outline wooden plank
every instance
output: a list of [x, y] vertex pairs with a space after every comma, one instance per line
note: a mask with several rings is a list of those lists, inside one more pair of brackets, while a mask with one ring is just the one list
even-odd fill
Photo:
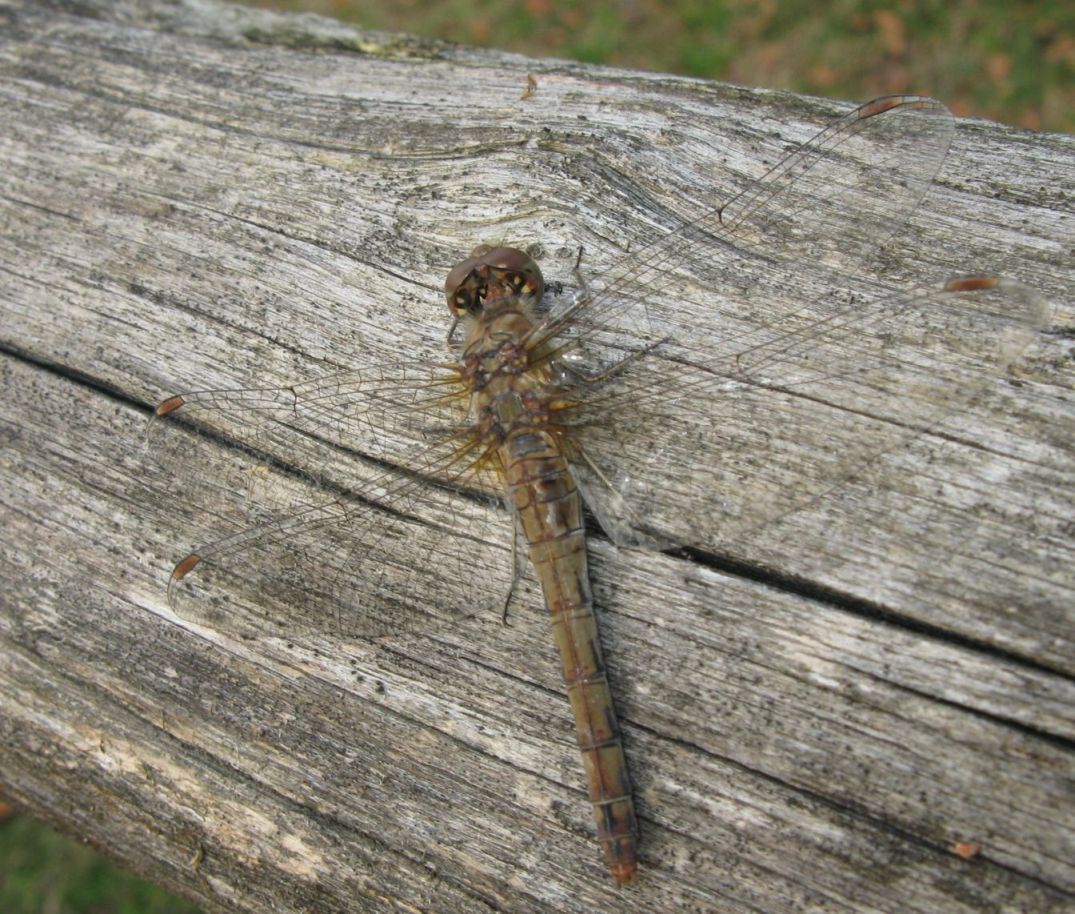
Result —
[[[939, 182], [885, 258], [896, 281], [967, 269], [1000, 269], [1034, 285], [1055, 308], [1053, 323], [1014, 368], [936, 433], [887, 458], [882, 485], [859, 485], [843, 499], [875, 526], [848, 527], [838, 507], [796, 516], [783, 535], [692, 557], [623, 551], [594, 538], [594, 582], [643, 822], [641, 882], [617, 894], [598, 861], [567, 708], [533, 579], [526, 579], [507, 630], [491, 619], [389, 642], [247, 643], [180, 624], [163, 599], [168, 567], [191, 543], [184, 505], [163, 503], [142, 485], [139, 446], [149, 405], [179, 388], [285, 382], [416, 354], [443, 358], [442, 275], [476, 241], [540, 242], [549, 279], [567, 283], [579, 243], [598, 277], [632, 239], [625, 212], [675, 210], [675, 187], [709, 173], [717, 197], [724, 171], [753, 173], [841, 111], [834, 104], [689, 81], [362, 36], [337, 25], [211, 6], [84, 5], [79, 13], [19, 4], [1, 7], [0, 294], [4, 302], [2, 694], [0, 774], [16, 797], [213, 910], [923, 910], [1063, 910], [1072, 896], [1072, 591], [1071, 236], [1072, 140], [963, 121]], [[530, 72], [538, 90], [521, 100]]]

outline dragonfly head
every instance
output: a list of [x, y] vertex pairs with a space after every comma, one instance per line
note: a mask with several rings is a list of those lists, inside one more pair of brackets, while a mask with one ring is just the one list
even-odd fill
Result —
[[538, 266], [528, 254], [516, 248], [482, 245], [471, 251], [470, 255], [451, 270], [445, 282], [445, 290], [448, 307], [455, 317], [476, 316], [490, 303], [506, 298], [521, 297], [531, 302], [539, 302], [544, 292], [544, 282]]

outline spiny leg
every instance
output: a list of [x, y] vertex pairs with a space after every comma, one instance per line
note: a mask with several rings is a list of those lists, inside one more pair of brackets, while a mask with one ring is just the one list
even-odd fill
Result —
[[560, 367], [580, 380], [589, 383], [598, 383], [614, 377], [636, 361], [653, 351], [659, 346], [669, 341], [672, 337], [664, 337], [653, 342], [638, 350], [631, 353], [618, 362], [601, 371], [593, 372], [586, 372], [564, 360], [560, 360]]
[[590, 288], [581, 270], [580, 266], [584, 251], [584, 247], [580, 245], [578, 251], [576, 262], [573, 268], [573, 273], [579, 286], [579, 291], [577, 294], [577, 298], [580, 303], [590, 298]]
[[445, 344], [450, 352], [455, 352], [455, 345], [452, 339], [461, 319], [457, 316], [454, 317], [446, 335]]
[[518, 547], [519, 532], [518, 519], [514, 519], [513, 527], [511, 559], [513, 570], [513, 574], [503, 601], [501, 621], [503, 625], [507, 625], [508, 610], [516, 587], [525, 572], [525, 557], [520, 561], [520, 551]]
[[[565, 361], [561, 361], [562, 368], [580, 380], [589, 383], [598, 383], [614, 377], [628, 366], [651, 352], [660, 345], [669, 341], [671, 337], [663, 337], [632, 353], [617, 363], [602, 371], [586, 372]], [[590, 287], [581, 269], [581, 262], [584, 252], [584, 247], [580, 245], [573, 270], [579, 289], [572, 307], [577, 308], [589, 300], [591, 293]]]

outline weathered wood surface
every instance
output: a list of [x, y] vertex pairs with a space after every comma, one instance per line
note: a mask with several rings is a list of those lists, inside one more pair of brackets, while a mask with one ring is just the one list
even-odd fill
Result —
[[[851, 531], [821, 514], [766, 551], [696, 558], [623, 552], [595, 538], [592, 569], [642, 822], [640, 882], [617, 893], [599, 863], [568, 711], [536, 589], [528, 578], [507, 630], [491, 621], [431, 636], [303, 651], [191, 631], [170, 614], [163, 593], [169, 565], [189, 546], [167, 506], [131, 482], [149, 405], [188, 386], [273, 384], [414, 351], [438, 352], [445, 324], [439, 284], [446, 268], [476, 240], [539, 240], [567, 280], [571, 252], [583, 242], [596, 272], [616, 258], [621, 216], [605, 187], [661, 189], [654, 176], [722, 149], [722, 164], [771, 158], [841, 110], [833, 104], [692, 81], [482, 53], [357, 33], [319, 20], [272, 17], [207, 3], [161, 4], [0, 5], [0, 299], [3, 303], [0, 781], [29, 807], [212, 910], [291, 911], [1062, 911], [1075, 900], [1075, 703], [1073, 633], [1072, 205], [1075, 144], [1069, 139], [962, 121], [942, 176], [889, 258], [944, 270], [1000, 269], [1034, 285], [1056, 307], [1052, 325], [1005, 376], [904, 458], [918, 487], [867, 491], [875, 526]], [[521, 100], [530, 72], [538, 93]]]

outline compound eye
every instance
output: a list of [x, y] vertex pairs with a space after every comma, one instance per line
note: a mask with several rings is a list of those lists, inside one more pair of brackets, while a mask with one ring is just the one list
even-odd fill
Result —
[[448, 307], [454, 316], [458, 317], [473, 310], [475, 305], [475, 282], [473, 275], [480, 262], [479, 258], [472, 256], [455, 265], [449, 273], [445, 282], [445, 294]]
[[445, 281], [445, 291], [450, 301], [454, 295], [455, 291], [462, 285], [477, 264], [477, 260], [473, 258], [469, 258], [456, 264], [449, 273]]
[[482, 262], [501, 272], [505, 279], [518, 294], [531, 296], [538, 300], [542, 297], [544, 289], [543, 277], [535, 261], [525, 252], [519, 249], [507, 247], [499, 247], [489, 251], [481, 258]]

